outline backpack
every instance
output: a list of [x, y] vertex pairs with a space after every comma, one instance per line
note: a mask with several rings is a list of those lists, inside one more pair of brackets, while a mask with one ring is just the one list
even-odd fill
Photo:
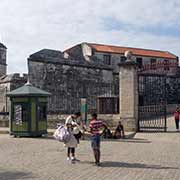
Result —
[[65, 125], [59, 125], [55, 132], [54, 131], [53, 137], [57, 140], [61, 142], [67, 143], [70, 139], [71, 137], [71, 133], [63, 126]]

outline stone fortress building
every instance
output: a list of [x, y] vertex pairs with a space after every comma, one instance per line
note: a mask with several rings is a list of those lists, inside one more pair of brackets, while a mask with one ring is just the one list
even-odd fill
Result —
[[[81, 43], [70, 48], [64, 51], [60, 51], [48, 49], [43, 49], [30, 55], [28, 58], [28, 76], [31, 83], [35, 86], [52, 93], [52, 96], [49, 98], [48, 109], [49, 114], [69, 114], [74, 112], [80, 110], [80, 106], [81, 98], [87, 98], [88, 112], [98, 111], [103, 114], [119, 114], [119, 68], [118, 64], [126, 60], [124, 54], [127, 50], [132, 52], [134, 60], [138, 63], [138, 69], [139, 73], [155, 73], [171, 75], [176, 75], [178, 71], [178, 57], [170, 52], [154, 50], [107, 45], [90, 43]], [[0, 74], [1, 72], [0, 81], [0, 112], [4, 111], [8, 111], [8, 101], [5, 97], [5, 93], [18, 87], [23, 85], [27, 80], [27, 75], [20, 76], [18, 73], [6, 75], [6, 47], [1, 44], [0, 53]]]
[[126, 51], [131, 51], [133, 56], [133, 60], [138, 63], [138, 67], [140, 72], [147, 73], [156, 73], [162, 74], [173, 75], [177, 73], [178, 61], [179, 60], [177, 56], [167, 51], [152, 50], [148, 49], [134, 48], [117, 46], [100, 44], [88, 43], [83, 43], [76, 45], [64, 51], [66, 53], [70, 56], [76, 59], [82, 59], [86, 61], [93, 62], [101, 63], [107, 65], [113, 69], [113, 74], [117, 74], [119, 73], [119, 69], [118, 64], [125, 61], [127, 57], [123, 56]]
[[6, 50], [7, 50], [6, 46], [1, 43], [0, 44], [0, 76], [2, 76], [6, 74], [7, 70], [6, 55]]
[[[84, 97], [87, 98], [88, 112], [95, 111], [100, 108], [102, 113], [109, 114], [118, 113], [119, 105], [118, 106], [119, 86], [119, 68], [118, 64], [126, 60], [124, 53], [128, 50], [132, 52], [134, 59], [138, 64], [138, 71], [141, 73], [155, 73], [173, 75], [177, 74], [178, 66], [178, 57], [170, 52], [153, 50], [134, 48], [123, 47], [106, 45], [89, 43], [81, 43], [68, 49], [63, 52], [52, 50], [44, 49], [29, 56], [28, 61], [28, 65], [29, 77], [32, 84], [48, 91], [52, 93], [52, 97], [50, 98], [48, 110], [52, 113], [57, 113], [68, 114], [80, 109], [80, 99]], [[105, 103], [98, 104], [98, 98], [105, 98]], [[102, 109], [106, 109], [105, 113]]]
[[46, 90], [52, 93], [52, 95], [50, 99], [48, 108], [50, 113], [57, 113], [68, 114], [80, 110], [80, 98], [87, 98], [88, 108], [89, 112], [96, 110], [96, 102], [98, 96], [109, 96], [118, 95], [118, 82], [116, 86], [113, 79], [112, 68], [105, 64], [96, 62], [90, 62], [83, 59], [78, 58], [74, 58], [62, 52], [52, 50], [44, 49], [40, 51], [31, 55], [28, 59], [28, 65], [29, 77], [30, 81], [33, 85]]

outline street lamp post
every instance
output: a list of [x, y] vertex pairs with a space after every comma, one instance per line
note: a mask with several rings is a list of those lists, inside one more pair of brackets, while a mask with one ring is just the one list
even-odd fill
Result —
[[82, 119], [85, 125], [87, 124], [87, 98], [81, 98], [81, 109]]

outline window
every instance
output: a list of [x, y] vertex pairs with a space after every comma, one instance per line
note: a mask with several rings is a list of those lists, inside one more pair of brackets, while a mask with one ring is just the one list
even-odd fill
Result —
[[168, 60], [164, 60], [164, 69], [165, 71], [169, 71], [169, 67]]
[[42, 104], [40, 104], [40, 106], [39, 104], [37, 108], [38, 112], [38, 120], [41, 121], [45, 121], [46, 119], [46, 105]]
[[117, 97], [102, 97], [98, 98], [98, 113], [101, 114], [118, 114], [119, 112], [119, 98]]
[[24, 104], [15, 104], [14, 107], [14, 117], [13, 121], [14, 120], [16, 125], [22, 125], [23, 122], [28, 121], [28, 116], [29, 118], [28, 113], [28, 105]]
[[119, 62], [125, 62], [127, 58], [124, 56], [122, 56], [120, 57], [121, 61]]
[[143, 66], [142, 62], [142, 58], [136, 58], [136, 62], [137, 62], [139, 68], [142, 68], [142, 64]]
[[152, 57], [150, 61], [151, 67], [152, 69], [156, 69], [156, 64], [157, 60], [153, 58]]
[[22, 106], [20, 105], [14, 105], [14, 120], [16, 125], [22, 125]]
[[104, 63], [108, 65], [111, 65], [111, 55], [104, 55]]

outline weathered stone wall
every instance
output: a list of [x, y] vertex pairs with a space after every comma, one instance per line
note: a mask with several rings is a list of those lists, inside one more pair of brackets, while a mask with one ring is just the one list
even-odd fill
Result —
[[114, 86], [112, 73], [111, 69], [102, 68], [97, 66], [93, 64], [81, 64], [81, 61], [77, 62], [75, 61], [71, 61], [67, 59], [66, 61], [59, 59], [55, 61], [52, 61], [52, 63], [42, 60], [29, 59], [28, 63], [30, 82], [35, 86], [45, 90], [53, 94], [49, 99], [48, 106], [49, 113], [56, 113], [69, 114], [74, 112], [80, 110], [80, 98], [87, 97], [88, 110], [91, 112], [96, 110], [96, 104], [97, 96], [106, 95], [110, 95], [114, 93]]
[[9, 102], [6, 101], [8, 101], [6, 97], [6, 94], [9, 84], [7, 83], [3, 84], [0, 84], [0, 95], [1, 93], [0, 98], [0, 112], [4, 112], [7, 111], [7, 106], [5, 105]]
[[15, 89], [22, 86], [23, 85], [27, 82], [27, 76], [25, 73], [21, 78], [20, 74], [16, 73], [16, 74], [7, 75], [0, 77], [0, 112], [9, 112], [10, 107], [10, 103], [9, 98], [6, 97], [6, 93]]
[[99, 58], [99, 62], [100, 61], [104, 63], [105, 63], [104, 60], [104, 55], [111, 55], [111, 65], [110, 65], [113, 69], [114, 72], [119, 73], [119, 69], [118, 65], [121, 61], [121, 56], [125, 56], [122, 54], [112, 54], [99, 52], [95, 52], [93, 56], [97, 58], [98, 60]]
[[10, 84], [10, 91], [11, 91], [22, 86], [27, 82], [28, 76], [27, 74], [23, 74], [22, 77], [19, 73], [15, 73], [14, 75], [13, 73], [13, 77], [12, 80]]
[[9, 127], [9, 115], [0, 115], [0, 127]]
[[84, 60], [83, 51], [82, 53], [82, 48], [81, 44], [80, 44], [76, 46], [71, 48], [71, 49], [68, 50], [68, 54], [71, 55], [69, 56], [76, 60]]
[[7, 70], [6, 59], [6, 48], [5, 47], [1, 47], [0, 45], [0, 76], [5, 75], [6, 75]]

